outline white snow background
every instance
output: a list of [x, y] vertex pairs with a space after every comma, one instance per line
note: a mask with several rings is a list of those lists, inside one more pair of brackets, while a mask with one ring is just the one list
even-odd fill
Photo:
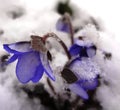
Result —
[[[120, 68], [119, 70], [120, 62], [120, 39], [119, 37], [120, 33], [119, 28], [120, 24], [119, 19], [120, 19], [119, 12], [119, 0], [71, 0], [71, 6], [73, 2], [73, 4], [78, 7], [78, 13], [80, 13], [79, 8], [83, 10], [82, 14], [84, 15], [83, 19], [87, 19], [89, 15], [95, 17], [101, 23], [102, 30], [96, 33], [96, 30], [86, 27], [84, 31], [77, 32], [81, 34], [85, 31], [85, 35], [92, 41], [95, 42], [98, 47], [103, 50], [112, 53], [112, 60], [104, 60], [100, 50], [99, 52], [98, 50], [95, 60], [100, 66], [103, 72], [102, 71], [101, 78], [102, 76], [101, 82], [102, 84], [97, 90], [96, 96], [104, 110], [120, 110], [120, 73]], [[56, 22], [60, 16], [54, 10], [55, 6], [58, 1], [56, 0], [0, 0], [0, 57], [7, 53], [2, 49], [2, 44], [25, 40], [30, 40], [30, 34], [36, 34], [41, 36], [49, 32], [55, 32], [63, 38], [61, 39], [67, 39], [66, 34], [62, 34], [58, 32], [56, 32], [55, 27]], [[38, 109], [44, 110], [43, 106], [38, 104], [40, 103], [35, 98], [34, 102], [27, 100], [27, 96], [24, 92], [20, 91], [18, 87], [22, 85], [17, 81], [15, 74], [15, 66], [16, 62], [8, 66], [5, 72], [0, 72], [0, 110], [40, 110]], [[55, 62], [58, 67], [60, 62], [63, 57], [66, 61], [66, 58], [60, 54], [57, 55], [61, 56]], [[10, 13], [17, 12], [21, 15], [19, 18], [13, 19], [15, 17]], [[61, 85], [55, 84], [57, 91], [61, 91]], [[76, 25], [78, 24], [78, 21], [82, 24], [77, 18], [73, 23]], [[44, 78], [40, 81], [44, 82]], [[104, 82], [108, 82], [107, 86]], [[66, 62], [61, 62], [62, 65]], [[69, 45], [69, 42], [66, 44]], [[97, 40], [96, 38], [97, 35]]]

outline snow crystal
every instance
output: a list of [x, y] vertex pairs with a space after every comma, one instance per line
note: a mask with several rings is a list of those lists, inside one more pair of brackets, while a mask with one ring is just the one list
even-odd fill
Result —
[[75, 71], [75, 74], [79, 77], [77, 78], [84, 79], [88, 80], [96, 78], [97, 75], [101, 73], [101, 71], [98, 65], [89, 58], [82, 58], [81, 60], [77, 61], [74, 62], [70, 67], [70, 68], [74, 73]]

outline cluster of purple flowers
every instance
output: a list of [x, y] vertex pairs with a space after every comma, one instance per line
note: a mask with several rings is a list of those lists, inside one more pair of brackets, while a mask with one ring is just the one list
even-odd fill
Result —
[[[31, 41], [15, 42], [17, 43], [8, 44], [4, 44], [4, 49], [11, 54], [13, 54], [13, 55], [7, 62], [7, 63], [11, 63], [17, 60], [16, 71], [16, 75], [19, 81], [24, 84], [30, 81], [34, 82], [35, 83], [39, 81], [42, 77], [44, 72], [45, 73], [46, 73], [48, 77], [54, 81], [55, 81], [55, 78], [51, 67], [50, 66], [49, 61], [48, 54], [50, 54], [49, 50], [46, 48], [45, 43], [45, 38], [43, 37], [35, 36], [31, 36]], [[74, 39], [74, 41], [71, 47], [67, 50], [70, 55], [70, 58], [68, 62], [64, 67], [65, 68], [61, 71], [61, 75], [64, 79], [68, 85], [68, 88], [75, 93], [84, 99], [88, 99], [88, 95], [87, 92], [88, 90], [92, 90], [96, 88], [98, 84], [98, 79], [97, 79], [99, 72], [100, 71], [96, 71], [96, 65], [92, 62], [91, 58], [95, 56], [96, 52], [96, 46], [93, 44], [86, 45], [82, 39], [78, 38], [79, 39]], [[70, 28], [69, 23], [65, 18], [63, 19], [58, 20], [57, 25], [56, 23], [57, 30], [69, 33], [70, 35]]]

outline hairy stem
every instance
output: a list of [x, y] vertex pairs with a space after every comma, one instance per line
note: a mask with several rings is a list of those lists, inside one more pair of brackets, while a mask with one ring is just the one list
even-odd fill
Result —
[[73, 27], [70, 19], [70, 15], [67, 13], [65, 13], [63, 17], [65, 18], [65, 21], [66, 19], [69, 26], [70, 33], [69, 33], [71, 41], [71, 46], [74, 42], [73, 37], [74, 36]]
[[44, 35], [43, 39], [45, 42], [47, 38], [51, 37], [56, 39], [56, 41], [60, 43], [60, 44], [63, 48], [69, 60], [70, 58], [71, 60], [71, 55], [70, 55], [66, 45], [65, 44], [55, 33], [49, 33], [45, 35]]

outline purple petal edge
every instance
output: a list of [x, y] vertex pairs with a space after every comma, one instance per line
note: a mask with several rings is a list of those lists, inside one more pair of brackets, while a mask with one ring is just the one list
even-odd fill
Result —
[[15, 53], [7, 62], [7, 64], [14, 62], [18, 57], [17, 53], [16, 55]]
[[69, 87], [70, 90], [81, 97], [82, 98], [86, 100], [89, 98], [88, 94], [87, 93], [79, 84], [73, 83], [74, 84], [70, 84]]
[[10, 53], [13, 53], [18, 52], [9, 48], [9, 44], [4, 44], [3, 47], [6, 51]]
[[7, 52], [17, 54], [27, 52], [32, 51], [31, 45], [30, 42], [24, 41], [23, 42], [19, 42], [8, 44], [4, 44], [3, 47]]
[[41, 62], [44, 68], [45, 73], [47, 74], [49, 78], [51, 78], [54, 82], [55, 80], [55, 75], [54, 77], [53, 72], [49, 64], [48, 58], [47, 57], [47, 53], [40, 53], [40, 56]]

